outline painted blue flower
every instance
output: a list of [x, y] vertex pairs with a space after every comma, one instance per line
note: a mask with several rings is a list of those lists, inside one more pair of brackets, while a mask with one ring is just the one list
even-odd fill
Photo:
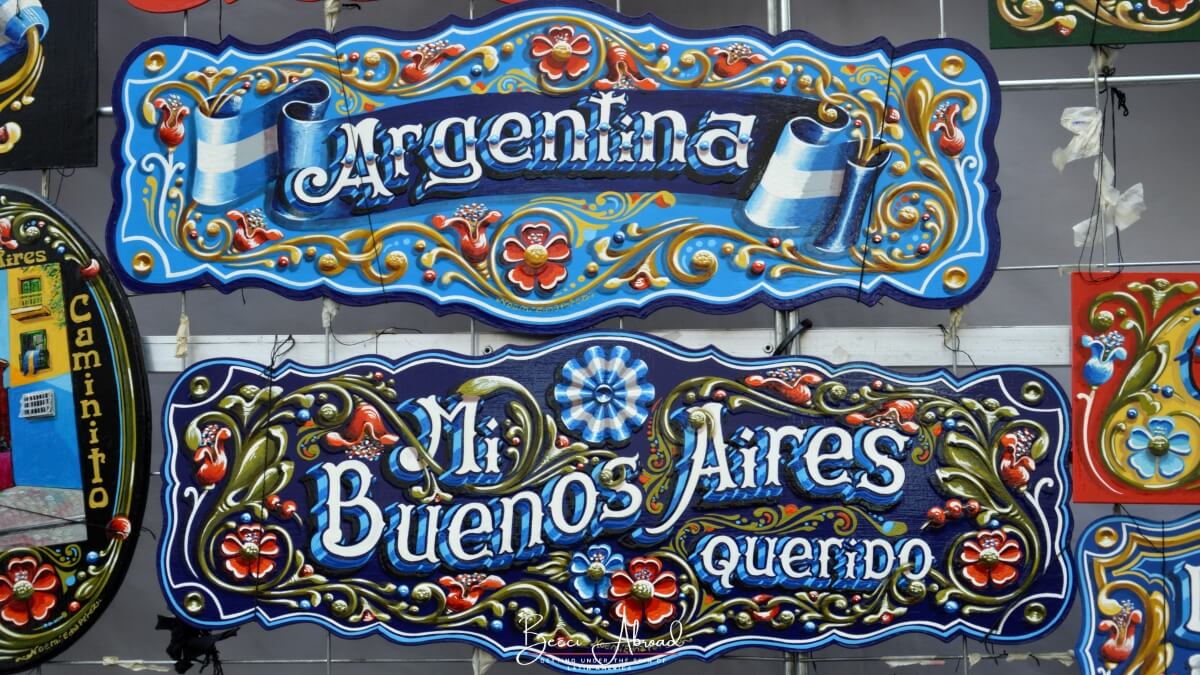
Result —
[[1103, 334], [1096, 338], [1086, 335], [1082, 336], [1081, 342], [1083, 347], [1090, 349], [1091, 355], [1084, 365], [1083, 370], [1084, 379], [1090, 386], [1097, 387], [1107, 382], [1113, 376], [1115, 360], [1124, 360], [1127, 356], [1127, 351], [1123, 348], [1124, 336], [1119, 332], [1114, 330]]
[[1185, 464], [1181, 457], [1190, 454], [1190, 435], [1185, 431], [1175, 432], [1175, 423], [1172, 419], [1164, 417], [1155, 417], [1148, 420], [1146, 427], [1134, 427], [1125, 443], [1130, 452], [1129, 465], [1144, 479], [1154, 478], [1156, 474], [1168, 479], [1178, 475], [1183, 471]]
[[568, 571], [573, 575], [572, 586], [578, 596], [585, 601], [607, 598], [612, 584], [610, 577], [612, 573], [624, 569], [624, 560], [622, 554], [613, 554], [610, 545], [598, 544], [588, 548], [587, 553], [577, 552], [573, 554]]
[[619, 443], [626, 441], [648, 416], [648, 405], [653, 400], [655, 392], [653, 385], [646, 380], [648, 369], [644, 361], [634, 358], [625, 346], [614, 346], [607, 350], [603, 347], [594, 346], [587, 349], [580, 358], [568, 361], [563, 367], [559, 383], [555, 386], [554, 395], [560, 409], [561, 419], [568, 430], [579, 435], [588, 443], [599, 444], [606, 442]]

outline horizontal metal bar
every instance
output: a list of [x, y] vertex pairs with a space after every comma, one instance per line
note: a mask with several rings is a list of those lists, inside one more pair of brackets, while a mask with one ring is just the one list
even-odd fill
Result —
[[[1179, 260], [1177, 261], [1148, 261], [1126, 262], [1109, 261], [1107, 271], [1110, 272], [1125, 268], [1162, 267], [1179, 267], [1200, 265], [1200, 260]], [[1045, 264], [998, 266], [996, 271], [1023, 271], [1046, 270], [1056, 270], [1060, 272], [1073, 272], [1080, 268], [1079, 262], [1064, 264]]]
[[[1094, 78], [1089, 77], [1079, 77], [1009, 80], [1002, 80], [998, 83], [1003, 91], [1031, 91], [1081, 89], [1091, 89], [1095, 86]], [[1142, 86], [1188, 84], [1200, 84], [1200, 73], [1182, 73], [1178, 74], [1113, 76], [1107, 78], [1108, 85], [1125, 87]]]
[[[889, 367], [928, 368], [950, 366], [952, 353], [943, 346], [943, 334], [939, 328], [902, 327], [858, 328], [816, 328], [806, 331], [800, 339], [800, 353], [836, 363], [867, 361]], [[1070, 361], [1070, 327], [1065, 325], [965, 327], [959, 331], [960, 348], [973, 356], [975, 364], [981, 367], [1014, 363], [1043, 367], [1068, 366]], [[431, 348], [469, 354], [472, 348], [471, 333], [404, 333], [339, 335], [333, 346], [333, 359], [339, 361], [363, 355], [378, 354], [396, 357]], [[654, 331], [656, 335], [686, 347], [701, 348], [716, 344], [725, 353], [744, 358], [763, 357], [774, 351], [774, 332], [765, 329], [706, 330], [698, 329]], [[199, 335], [190, 337], [188, 363], [233, 355], [266, 365], [285, 336], [249, 335]], [[185, 363], [175, 356], [176, 338], [173, 334], [142, 337], [148, 370], [155, 373], [179, 373]], [[291, 335], [296, 344], [285, 354], [278, 354], [278, 360], [288, 359], [309, 365], [327, 362], [325, 335]], [[533, 345], [544, 340], [534, 336], [483, 332], [476, 337], [481, 352], [487, 355], [507, 345]]]

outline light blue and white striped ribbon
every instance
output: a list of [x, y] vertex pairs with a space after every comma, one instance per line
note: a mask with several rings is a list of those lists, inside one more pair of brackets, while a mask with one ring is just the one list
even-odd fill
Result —
[[44, 38], [49, 28], [49, 19], [39, 0], [0, 0], [0, 24], [3, 28], [3, 32], [0, 36], [0, 63], [17, 54], [23, 52], [26, 46], [26, 36], [29, 30], [36, 27], [39, 31], [39, 37]]

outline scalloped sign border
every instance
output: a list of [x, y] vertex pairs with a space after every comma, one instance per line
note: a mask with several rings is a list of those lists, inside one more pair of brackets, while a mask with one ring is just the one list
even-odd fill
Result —
[[481, 646], [501, 658], [577, 672], [642, 670], [685, 657], [709, 660], [731, 649], [754, 646], [793, 650], [866, 645], [906, 633], [1019, 642], [1044, 636], [1066, 616], [1074, 593], [1068, 551], [1071, 523], [1065, 458], [1070, 434], [1067, 396], [1047, 374], [1023, 367], [998, 367], [957, 379], [944, 370], [906, 376], [866, 364], [835, 366], [807, 357], [738, 360], [711, 349], [693, 351], [637, 333], [592, 333], [476, 359], [433, 350], [394, 360], [373, 355], [321, 368], [287, 362], [275, 368], [229, 358], [195, 364], [177, 380], [164, 403], [164, 526], [158, 572], [169, 605], [184, 620], [212, 630], [255, 621], [269, 628], [311, 622], [347, 639], [378, 635], [403, 645], [455, 640]]
[[627, 18], [586, 2], [527, 2], [473, 21], [451, 18], [419, 32], [358, 29], [332, 35], [311, 30], [263, 47], [228, 39], [219, 46], [176, 36], [148, 41], [128, 55], [115, 82], [114, 199], [107, 244], [126, 285], [139, 291], [173, 291], [211, 284], [224, 291], [258, 285], [294, 298], [327, 296], [352, 305], [402, 299], [526, 332], [561, 332], [620, 315], [643, 316], [664, 305], [730, 313], [761, 302], [782, 310], [836, 295], [874, 304], [886, 296], [914, 306], [944, 308], [964, 305], [984, 290], [998, 258], [996, 129], [1001, 108], [997, 80], [985, 58], [968, 43], [934, 39], [895, 47], [882, 38], [856, 47], [834, 47], [800, 31], [773, 37], [751, 27], [701, 31], [672, 28], [651, 16]]

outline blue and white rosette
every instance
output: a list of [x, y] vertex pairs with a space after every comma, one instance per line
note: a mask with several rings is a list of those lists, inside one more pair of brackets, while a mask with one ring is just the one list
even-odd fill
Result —
[[40, 38], [44, 38], [49, 28], [49, 19], [39, 0], [0, 0], [0, 25], [3, 29], [0, 39], [0, 64], [11, 57], [24, 51], [26, 47], [26, 36], [31, 29], [38, 28]]
[[648, 368], [643, 360], [634, 358], [630, 350], [623, 346], [615, 346], [610, 349], [595, 346], [587, 349], [580, 358], [570, 360], [563, 366], [559, 382], [554, 388], [554, 396], [559, 408], [562, 421], [566, 428], [590, 444], [623, 444], [645, 421], [649, 413], [648, 407], [655, 397], [655, 388], [646, 379]]

